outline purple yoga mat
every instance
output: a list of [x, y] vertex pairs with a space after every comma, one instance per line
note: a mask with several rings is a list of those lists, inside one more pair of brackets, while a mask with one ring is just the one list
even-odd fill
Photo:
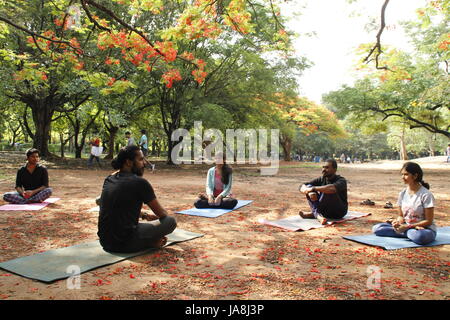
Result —
[[8, 204], [1, 206], [0, 207], [0, 211], [32, 211], [39, 210], [45, 207], [50, 203], [54, 203], [60, 199], [61, 198], [48, 198], [48, 199], [41, 203], [21, 204]]

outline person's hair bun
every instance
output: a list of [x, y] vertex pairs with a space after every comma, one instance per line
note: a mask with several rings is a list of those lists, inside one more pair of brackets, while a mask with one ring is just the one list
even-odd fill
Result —
[[127, 159], [128, 160], [134, 161], [137, 155], [137, 151], [141, 149], [137, 146], [133, 145], [125, 147], [121, 148], [121, 149], [117, 155], [111, 162], [113, 169], [118, 170], [122, 169], [123, 166]]
[[111, 165], [113, 169], [117, 170], [121, 169], [121, 167], [117, 158], [118, 157], [114, 158], [111, 162]]

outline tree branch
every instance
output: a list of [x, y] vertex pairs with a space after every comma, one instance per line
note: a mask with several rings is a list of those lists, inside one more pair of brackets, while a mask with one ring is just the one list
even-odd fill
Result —
[[0, 16], [0, 21], [2, 21], [12, 26], [17, 29], [22, 31], [34, 37], [36, 37], [44, 39], [53, 42], [53, 43], [64, 44], [68, 46], [73, 49], [76, 53], [80, 54], [80, 50], [79, 49], [72, 46], [70, 42], [62, 40], [58, 40], [52, 39], [29, 30], [26, 28], [16, 24], [8, 19], [4, 17]]
[[30, 138], [34, 140], [34, 135], [31, 130], [28, 124], [27, 115], [27, 108], [29, 108], [25, 105], [24, 111], [22, 115], [24, 126], [27, 132], [30, 137]]
[[[368, 109], [375, 112], [380, 113], [384, 115], [383, 121], [390, 117], [394, 116], [402, 118], [416, 124], [417, 125], [410, 124], [410, 129], [419, 128], [423, 128], [429, 132], [442, 134], [450, 138], [450, 134], [449, 130], [450, 128], [450, 124], [446, 130], [441, 129], [435, 125], [430, 124], [417, 119], [412, 117], [412, 116], [397, 108], [386, 109], [384, 110], [377, 107], [371, 107]], [[398, 113], [388, 113], [392, 111], [396, 111]]]
[[95, 26], [100, 29], [103, 30], [110, 32], [111, 32], [111, 29], [100, 25], [93, 17], [89, 9], [86, 5], [86, 0], [81, 0], [81, 4], [83, 8], [83, 9], [91, 22], [94, 23]]
[[381, 23], [380, 28], [377, 34], [376, 39], [377, 39], [376, 43], [370, 51], [366, 58], [362, 61], [368, 64], [370, 58], [375, 51], [377, 51], [375, 58], [376, 65], [376, 69], [387, 70], [392, 71], [386, 66], [380, 67], [379, 64], [379, 57], [383, 51], [382, 52], [381, 45], [381, 36], [385, 27], [385, 11], [388, 4], [390, 0], [385, 0], [381, 10]]

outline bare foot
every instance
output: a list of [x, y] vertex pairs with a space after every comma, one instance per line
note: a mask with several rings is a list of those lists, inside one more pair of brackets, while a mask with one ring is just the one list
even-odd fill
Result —
[[302, 218], [307, 219], [313, 219], [314, 217], [315, 216], [311, 213], [304, 213], [303, 211], [299, 211], [299, 214]]
[[395, 218], [390, 218], [385, 221], [385, 222], [391, 224], [395, 221]]
[[157, 241], [153, 243], [152, 247], [157, 248], [162, 248], [167, 242], [167, 237], [164, 237], [157, 240]]
[[317, 218], [319, 222], [323, 225], [327, 224], [327, 219], [325, 217], [318, 215]]

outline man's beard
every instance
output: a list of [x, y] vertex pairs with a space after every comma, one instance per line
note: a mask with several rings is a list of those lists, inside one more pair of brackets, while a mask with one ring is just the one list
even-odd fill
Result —
[[133, 165], [132, 170], [131, 168], [132, 173], [136, 174], [138, 176], [143, 176], [145, 167], [142, 167], [140, 170], [137, 166]]
[[332, 176], [334, 174], [326, 173], [322, 173], [323, 177], [328, 178]]

